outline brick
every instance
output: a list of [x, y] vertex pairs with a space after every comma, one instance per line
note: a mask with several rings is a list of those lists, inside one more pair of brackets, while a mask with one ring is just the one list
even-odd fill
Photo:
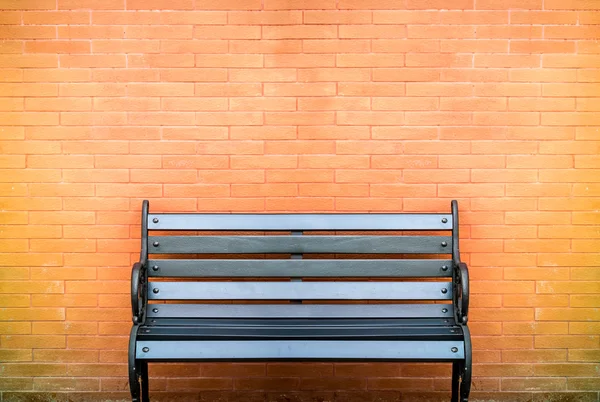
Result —
[[261, 1], [257, 0], [215, 0], [201, 0], [200, 2], [196, 2], [195, 7], [197, 9], [220, 10], [254, 10], [261, 9]]
[[265, 183], [265, 174], [264, 170], [251, 170], [247, 169], [242, 172], [238, 171], [222, 170], [214, 170], [198, 171], [198, 182], [201, 183], [215, 184], [238, 183]]
[[[162, 138], [170, 140], [220, 140], [227, 139], [228, 135], [227, 128], [223, 127], [164, 127], [162, 130]], [[189, 100], [194, 98], [185, 98]]]
[[293, 197], [295, 198], [285, 197], [280, 198], [272, 197], [266, 199], [265, 208], [269, 211], [330, 211], [334, 209], [334, 199], [331, 197]]
[[195, 96], [227, 96], [231, 97], [242, 96], [258, 96], [262, 94], [262, 88], [260, 83], [225, 83], [221, 84], [209, 83], [196, 83], [194, 89]]
[[372, 22], [373, 17], [371, 11], [359, 10], [348, 11], [344, 10], [329, 11], [327, 10], [308, 10], [303, 12], [303, 24], [310, 24], [368, 24]]
[[371, 49], [371, 44], [369, 40], [360, 39], [352, 40], [348, 40], [344, 39], [340, 40], [334, 39], [323, 39], [313, 40], [307, 39], [309, 40], [303, 40], [301, 48], [304, 53], [368, 53]]
[[349, 169], [337, 169], [335, 172], [335, 183], [357, 183], [361, 184], [366, 183], [387, 183], [400, 182], [402, 177], [402, 173], [396, 169], [384, 170], [386, 169], [371, 170]]
[[230, 158], [230, 167], [233, 169], [258, 169], [281, 168], [294, 168], [298, 166], [297, 156], [293, 155], [289, 156], [287, 155], [264, 155], [250, 156], [232, 155]]
[[336, 114], [336, 120], [337, 124], [342, 126], [347, 125], [388, 125], [395, 126], [403, 123], [404, 119], [404, 113], [400, 112], [384, 112], [380, 111], [366, 112], [357, 111], [353, 112], [338, 111]]
[[444, 52], [467, 52], [465, 51], [478, 52], [508, 53], [509, 48], [509, 41], [504, 39], [482, 39], [470, 40], [472, 39], [460, 40], [451, 39], [447, 40], [442, 40], [440, 44], [440, 50]]
[[[271, 183], [267, 184], [231, 184], [231, 197], [252, 197], [256, 196], [275, 197], [294, 197], [299, 195], [298, 189], [298, 185], [294, 184], [278, 183], [274, 184]], [[310, 185], [314, 187], [314, 184]]]
[[354, 154], [358, 155], [365, 154], [395, 154], [402, 153], [402, 144], [397, 142], [385, 141], [374, 141], [365, 143], [364, 141], [338, 141], [336, 144], [336, 152], [338, 155], [343, 154]]
[[[193, 39], [261, 39], [261, 26], [243, 25], [231, 25], [215, 26], [207, 25], [205, 26], [199, 25], [194, 26]], [[264, 39], [283, 39], [283, 37], [270, 37], [264, 36]]]
[[298, 82], [312, 82], [343, 81], [361, 81], [370, 79], [371, 74], [369, 68], [304, 68], [298, 70]]
[[262, 27], [262, 37], [265, 39], [316, 39], [337, 38], [337, 27], [334, 25], [280, 25], [274, 26], [266, 25]]
[[266, 174], [266, 183], [326, 183], [333, 182], [334, 171], [330, 169], [296, 169], [292, 171], [283, 169], [270, 169], [265, 172]]
[[[303, 44], [301, 40], [293, 39], [288, 40], [262, 40], [258, 41], [254, 40], [233, 40], [229, 41], [229, 53], [250, 53], [271, 54], [288, 53], [290, 54], [302, 52]], [[200, 53], [209, 53], [206, 50]], [[227, 44], [224, 40], [225, 44], [227, 50]], [[256, 71], [260, 73], [264, 71]], [[225, 52], [226, 50], [221, 51]]]
[[[263, 57], [268, 57], [256, 54], [213, 54], [205, 54], [201, 55], [196, 55], [195, 64], [196, 67], [217, 67], [236, 68], [259, 67], [263, 67]], [[186, 67], [189, 65], [182, 65], [182, 67]], [[264, 64], [268, 67], [270, 64]]]
[[[412, 39], [434, 39], [475, 38], [476, 30], [474, 26], [454, 26], [453, 29], [449, 29], [445, 26], [419, 25], [409, 25], [407, 28], [407, 38]], [[478, 27], [477, 32], [480, 31]]]
[[194, 31], [191, 26], [164, 25], [145, 26], [127, 25], [124, 30], [124, 38], [129, 39], [190, 39], [193, 37]]
[[269, 112], [265, 113], [265, 124], [270, 125], [324, 125], [333, 124], [335, 120], [335, 112], [321, 112], [299, 111], [297, 112]]
[[336, 66], [341, 67], [390, 67], [403, 66], [405, 56], [402, 54], [394, 54], [390, 53], [384, 54], [362, 54], [338, 54], [336, 57]]
[[[291, 6], [289, 7], [269, 7], [267, 6], [264, 11], [231, 11], [227, 13], [227, 23], [235, 25], [297, 25], [302, 23], [303, 15], [299, 8]], [[279, 11], [265, 11], [269, 9]]]
[[[172, 40], [160, 40], [160, 53], [199, 53], [203, 54], [212, 53], [226, 53], [228, 48], [228, 43], [224, 40], [179, 40], [176, 39]], [[140, 42], [139, 40], [132, 40], [131, 43], [134, 44]], [[158, 41], [146, 41], [150, 44], [153, 44]], [[188, 56], [192, 56], [193, 61], [193, 55], [185, 55]]]

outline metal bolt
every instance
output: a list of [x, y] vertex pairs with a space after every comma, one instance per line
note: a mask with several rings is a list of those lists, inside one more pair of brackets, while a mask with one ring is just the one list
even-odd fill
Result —
[[445, 265], [441, 267], [442, 271], [447, 271], [448, 270], [448, 266]]
[[159, 289], [158, 288], [154, 288], [153, 291], [153, 293], [158, 294], [159, 293]]
[[[449, 291], [445, 288], [442, 288], [441, 291], [442, 294], [445, 294]], [[155, 293], [158, 293], [157, 289], [155, 289]]]
[[160, 242], [157, 241], [153, 242], [153, 246], [156, 247], [160, 246], [159, 245], [159, 243]]
[[443, 308], [442, 311], [443, 313], [447, 313], [448, 311], [448, 309], [447, 308]]
[[156, 320], [152, 319], [151, 322], [152, 323], [156, 323]]
[[160, 311], [156, 308], [153, 308], [152, 312], [153, 310], [153, 313], [157, 313]]
[[452, 347], [451, 350], [453, 353], [457, 353], [458, 352], [458, 348], [456, 347]]
[[142, 347], [142, 351], [145, 353], [149, 352], [149, 348], [148, 347], [144, 347], [143, 349]]
[[159, 266], [155, 265], [152, 267], [153, 271], [158, 271], [159, 270]]
[[441, 246], [444, 247], [448, 246], [447, 245], [447, 243], [448, 242], [445, 241], [441, 242]]
[[153, 220], [153, 224], [154, 222], [155, 224], [159, 222], [159, 219], [158, 218], [154, 218]]
[[447, 223], [448, 221], [448, 219], [446, 218], [442, 218], [441, 222], [442, 220], [442, 223]]

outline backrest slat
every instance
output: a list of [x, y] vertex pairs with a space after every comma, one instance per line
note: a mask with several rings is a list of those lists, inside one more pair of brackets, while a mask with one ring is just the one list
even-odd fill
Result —
[[150, 304], [147, 310], [148, 318], [229, 318], [233, 317], [253, 319], [258, 318], [270, 318], [274, 319], [283, 318], [333, 318], [337, 319], [346, 318], [418, 318], [426, 317], [437, 318], [453, 318], [453, 304], [314, 304], [294, 305], [286, 304]]
[[452, 230], [452, 214], [192, 214], [154, 213], [147, 216], [148, 230], [203, 230], [266, 231], [270, 230], [279, 231], [341, 230], [426, 230], [430, 231], [445, 230]]
[[327, 259], [265, 260], [228, 259], [224, 260], [164, 259], [166, 260], [150, 260], [148, 274], [152, 277], [284, 277], [429, 277], [448, 277], [452, 275], [451, 260], [380, 259], [374, 260]]
[[148, 294], [150, 300], [285, 300], [292, 299], [315, 300], [450, 300], [452, 296], [452, 287], [450, 282], [150, 282]]
[[452, 238], [448, 236], [282, 236], [153, 236], [149, 238], [150, 253], [209, 254], [264, 253], [362, 253], [371, 254], [382, 253], [429, 254], [450, 254]]

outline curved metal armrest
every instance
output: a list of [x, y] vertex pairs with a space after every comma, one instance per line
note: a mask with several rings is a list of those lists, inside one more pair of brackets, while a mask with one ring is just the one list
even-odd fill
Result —
[[457, 321], [462, 324], [467, 324], [468, 319], [469, 299], [469, 276], [467, 264], [460, 262], [456, 267], [456, 293], [455, 307]]
[[143, 319], [146, 301], [145, 300], [145, 294], [144, 290], [146, 285], [145, 280], [145, 266], [138, 262], [132, 266], [131, 289], [131, 295], [132, 317], [133, 323], [136, 324], [142, 323]]

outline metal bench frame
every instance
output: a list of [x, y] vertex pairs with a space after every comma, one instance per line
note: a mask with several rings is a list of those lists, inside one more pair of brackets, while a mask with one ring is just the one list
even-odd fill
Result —
[[[452, 363], [452, 402], [467, 402], [471, 387], [472, 351], [468, 326], [469, 280], [467, 264], [461, 262], [459, 248], [458, 202], [451, 201], [451, 213], [421, 214], [259, 214], [149, 213], [149, 201], [143, 201], [142, 209], [140, 261], [133, 264], [131, 284], [132, 326], [129, 345], [129, 383], [133, 402], [149, 401], [148, 362], [199, 361], [437, 361]], [[338, 254], [379, 253], [400, 255], [400, 259], [301, 259], [304, 253]], [[286, 259], [217, 260], [204, 258], [200, 254], [257, 254], [279, 253], [290, 256]], [[374, 300], [388, 301], [409, 300], [412, 304], [302, 304], [302, 300]], [[149, 236], [152, 231], [236, 232], [230, 235], [207, 235]], [[374, 231], [375, 234], [303, 236], [304, 231], [358, 231]], [[449, 231], [451, 236], [380, 235], [383, 230], [388, 232]], [[219, 304], [156, 304], [165, 300], [224, 300]], [[232, 304], [231, 300], [287, 300], [289, 304]], [[367, 281], [371, 276], [408, 278], [427, 277], [425, 281]], [[164, 255], [173, 254], [194, 254], [195, 259], [150, 259], [149, 254]], [[232, 281], [249, 277], [281, 279], [277, 282]], [[268, 235], [240, 236], [241, 231], [260, 232], [279, 232], [277, 237]], [[227, 281], [188, 282], [190, 278], [226, 278]], [[344, 276], [354, 278], [350, 281], [317, 281], [322, 277], [339, 278]], [[405, 254], [427, 254], [423, 259], [404, 259]], [[448, 260], [432, 259], [430, 254], [449, 254]], [[171, 278], [168, 282], [151, 280], [160, 276]], [[446, 282], [432, 281], [428, 278], [446, 278]], [[344, 323], [332, 330], [331, 323]], [[417, 300], [427, 300], [424, 304], [414, 304]], [[318, 279], [303, 283], [302, 278]], [[159, 326], [157, 321], [173, 324]], [[430, 303], [441, 300], [447, 304]], [[422, 324], [431, 322], [448, 324]]]

